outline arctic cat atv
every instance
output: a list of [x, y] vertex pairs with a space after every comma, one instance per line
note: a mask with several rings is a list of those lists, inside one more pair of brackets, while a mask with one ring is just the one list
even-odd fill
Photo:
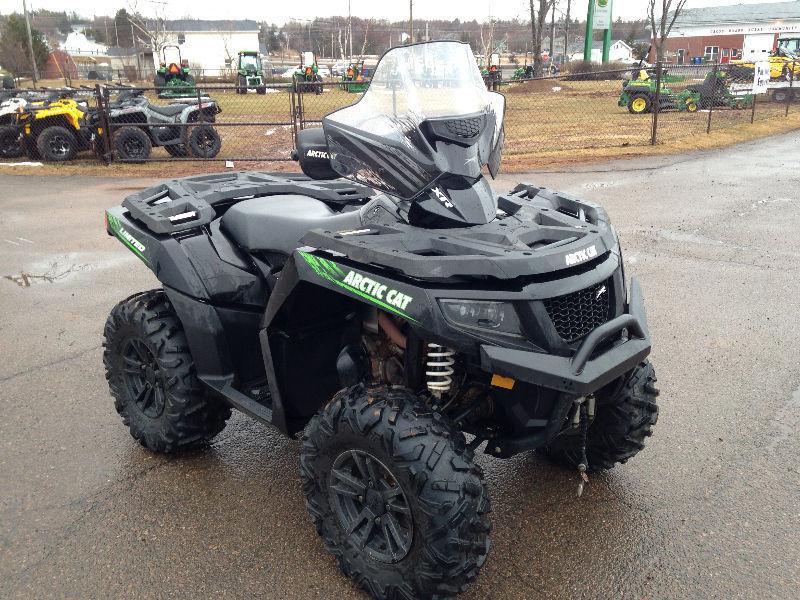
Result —
[[238, 65], [236, 85], [236, 92], [239, 94], [246, 94], [249, 89], [255, 89], [258, 94], [266, 94], [265, 78], [260, 53], [256, 51], [240, 51], [238, 54]]
[[197, 93], [195, 80], [190, 72], [188, 60], [183, 59], [178, 45], [170, 44], [162, 47], [162, 60], [154, 78], [154, 87], [158, 90], [158, 98], [173, 98], [196, 97]]
[[[149, 159], [153, 146], [163, 146], [172, 157], [215, 158], [221, 149], [221, 137], [212, 125], [221, 109], [215, 101], [209, 98], [201, 99], [200, 103], [194, 102], [176, 102], [166, 105], [158, 105], [151, 102], [143, 94], [143, 90], [132, 89], [121, 91], [116, 101], [110, 104], [107, 117], [111, 126], [111, 146], [118, 159], [135, 162]], [[105, 135], [98, 126], [98, 134]], [[198, 125], [187, 126], [193, 123]]]
[[[105, 327], [104, 365], [117, 410], [134, 438], [153, 451], [171, 453], [206, 442], [223, 429], [233, 407], [292, 436], [301, 436], [300, 467], [306, 502], [315, 527], [347, 576], [377, 599], [453, 597], [477, 577], [489, 551], [489, 493], [473, 454], [485, 443], [485, 452], [500, 459], [535, 450], [581, 475], [613, 467], [639, 453], [657, 418], [655, 374], [647, 358], [651, 346], [640, 286], [626, 283], [619, 241], [605, 211], [597, 205], [527, 183], [505, 194], [496, 196], [481, 171], [497, 174], [503, 145], [504, 97], [487, 91], [468, 45], [450, 41], [415, 44], [389, 50], [380, 60], [368, 89], [358, 103], [325, 116], [322, 127], [299, 132], [297, 154], [304, 175], [251, 172], [201, 175], [168, 181], [135, 194], [107, 212], [107, 229], [153, 271], [163, 287], [129, 296], [113, 309]], [[426, 71], [446, 76], [432, 87]]]

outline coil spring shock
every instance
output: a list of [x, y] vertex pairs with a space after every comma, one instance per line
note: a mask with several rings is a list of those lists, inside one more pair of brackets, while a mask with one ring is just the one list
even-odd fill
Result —
[[428, 350], [426, 364], [427, 387], [432, 394], [438, 398], [450, 390], [452, 383], [452, 376], [454, 372], [453, 366], [455, 362], [454, 358], [455, 352], [450, 349], [435, 343], [428, 343]]

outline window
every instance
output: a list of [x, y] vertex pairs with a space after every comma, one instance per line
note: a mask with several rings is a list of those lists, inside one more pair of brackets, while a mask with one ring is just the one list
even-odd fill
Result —
[[186, 38], [185, 34], [181, 33], [179, 33], [177, 37], [177, 43], [180, 45], [185, 43], [186, 42]]
[[685, 56], [685, 49], [678, 49], [677, 52], [677, 64], [684, 64]]
[[719, 46], [706, 46], [705, 48], [704, 57], [705, 61], [710, 62], [716, 62], [719, 58]]
[[741, 59], [742, 54], [742, 50], [737, 48], [733, 48], [732, 50], [731, 48], [731, 59], [733, 60], [737, 60]]

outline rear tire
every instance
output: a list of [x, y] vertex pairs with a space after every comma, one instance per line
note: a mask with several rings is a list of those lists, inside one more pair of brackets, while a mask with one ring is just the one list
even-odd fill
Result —
[[377, 600], [401, 599], [408, 600], [450, 597], [462, 592], [476, 578], [490, 547], [489, 497], [481, 469], [473, 463], [473, 451], [467, 448], [462, 434], [454, 430], [440, 414], [431, 411], [407, 389], [357, 386], [339, 393], [306, 425], [301, 452], [301, 475], [308, 510], [328, 550], [336, 557], [342, 572]]
[[247, 94], [247, 81], [245, 77], [241, 75], [237, 75], [237, 81], [236, 94]]
[[209, 125], [199, 125], [192, 128], [188, 136], [187, 145], [191, 156], [195, 158], [213, 158], [217, 156], [221, 148], [221, 139], [215, 128]]
[[115, 407], [134, 438], [150, 450], [161, 453], [172, 453], [204, 444], [222, 430], [231, 413], [230, 407], [204, 389], [197, 376], [182, 326], [165, 293], [159, 289], [134, 295], [116, 305], [107, 320], [104, 331], [104, 350], [103, 359], [110, 391], [115, 400]]
[[[659, 393], [655, 386], [656, 378], [654, 370], [649, 361], [643, 361], [622, 379], [609, 385], [597, 394], [596, 415], [588, 430], [587, 455], [590, 473], [610, 469], [618, 463], [623, 464], [643, 449], [645, 439], [650, 436], [658, 417], [657, 397]], [[575, 433], [570, 432], [559, 435], [540, 451], [552, 461], [575, 470], [581, 461], [579, 436]]]
[[633, 114], [644, 114], [650, 112], [652, 108], [652, 101], [648, 96], [641, 94], [636, 94], [631, 96], [628, 105], [629, 112]]
[[0, 128], [0, 158], [7, 159], [20, 157], [23, 153], [23, 148], [21, 142], [21, 135], [19, 129], [14, 126], [4, 126]]
[[141, 128], [130, 126], [126, 126], [115, 131], [113, 137], [113, 148], [116, 152], [119, 159], [128, 162], [141, 163], [150, 157], [152, 149], [152, 143], [148, 135]]
[[55, 162], [62, 162], [70, 160], [76, 156], [78, 143], [76, 138], [72, 131], [62, 126], [51, 126], [44, 129], [37, 137], [36, 144], [39, 155], [45, 160]]

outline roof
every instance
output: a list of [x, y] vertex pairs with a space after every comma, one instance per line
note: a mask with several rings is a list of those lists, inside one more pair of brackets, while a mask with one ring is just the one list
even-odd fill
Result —
[[755, 4], [741, 4], [684, 9], [678, 17], [675, 24], [675, 28], [686, 27], [693, 27], [712, 26], [726, 24], [772, 22], [778, 20], [800, 20], [800, 0], [785, 2], [775, 2]]
[[258, 22], [251, 20], [208, 20], [182, 19], [165, 21], [163, 25], [163, 29], [168, 32], [258, 32], [260, 29]]

